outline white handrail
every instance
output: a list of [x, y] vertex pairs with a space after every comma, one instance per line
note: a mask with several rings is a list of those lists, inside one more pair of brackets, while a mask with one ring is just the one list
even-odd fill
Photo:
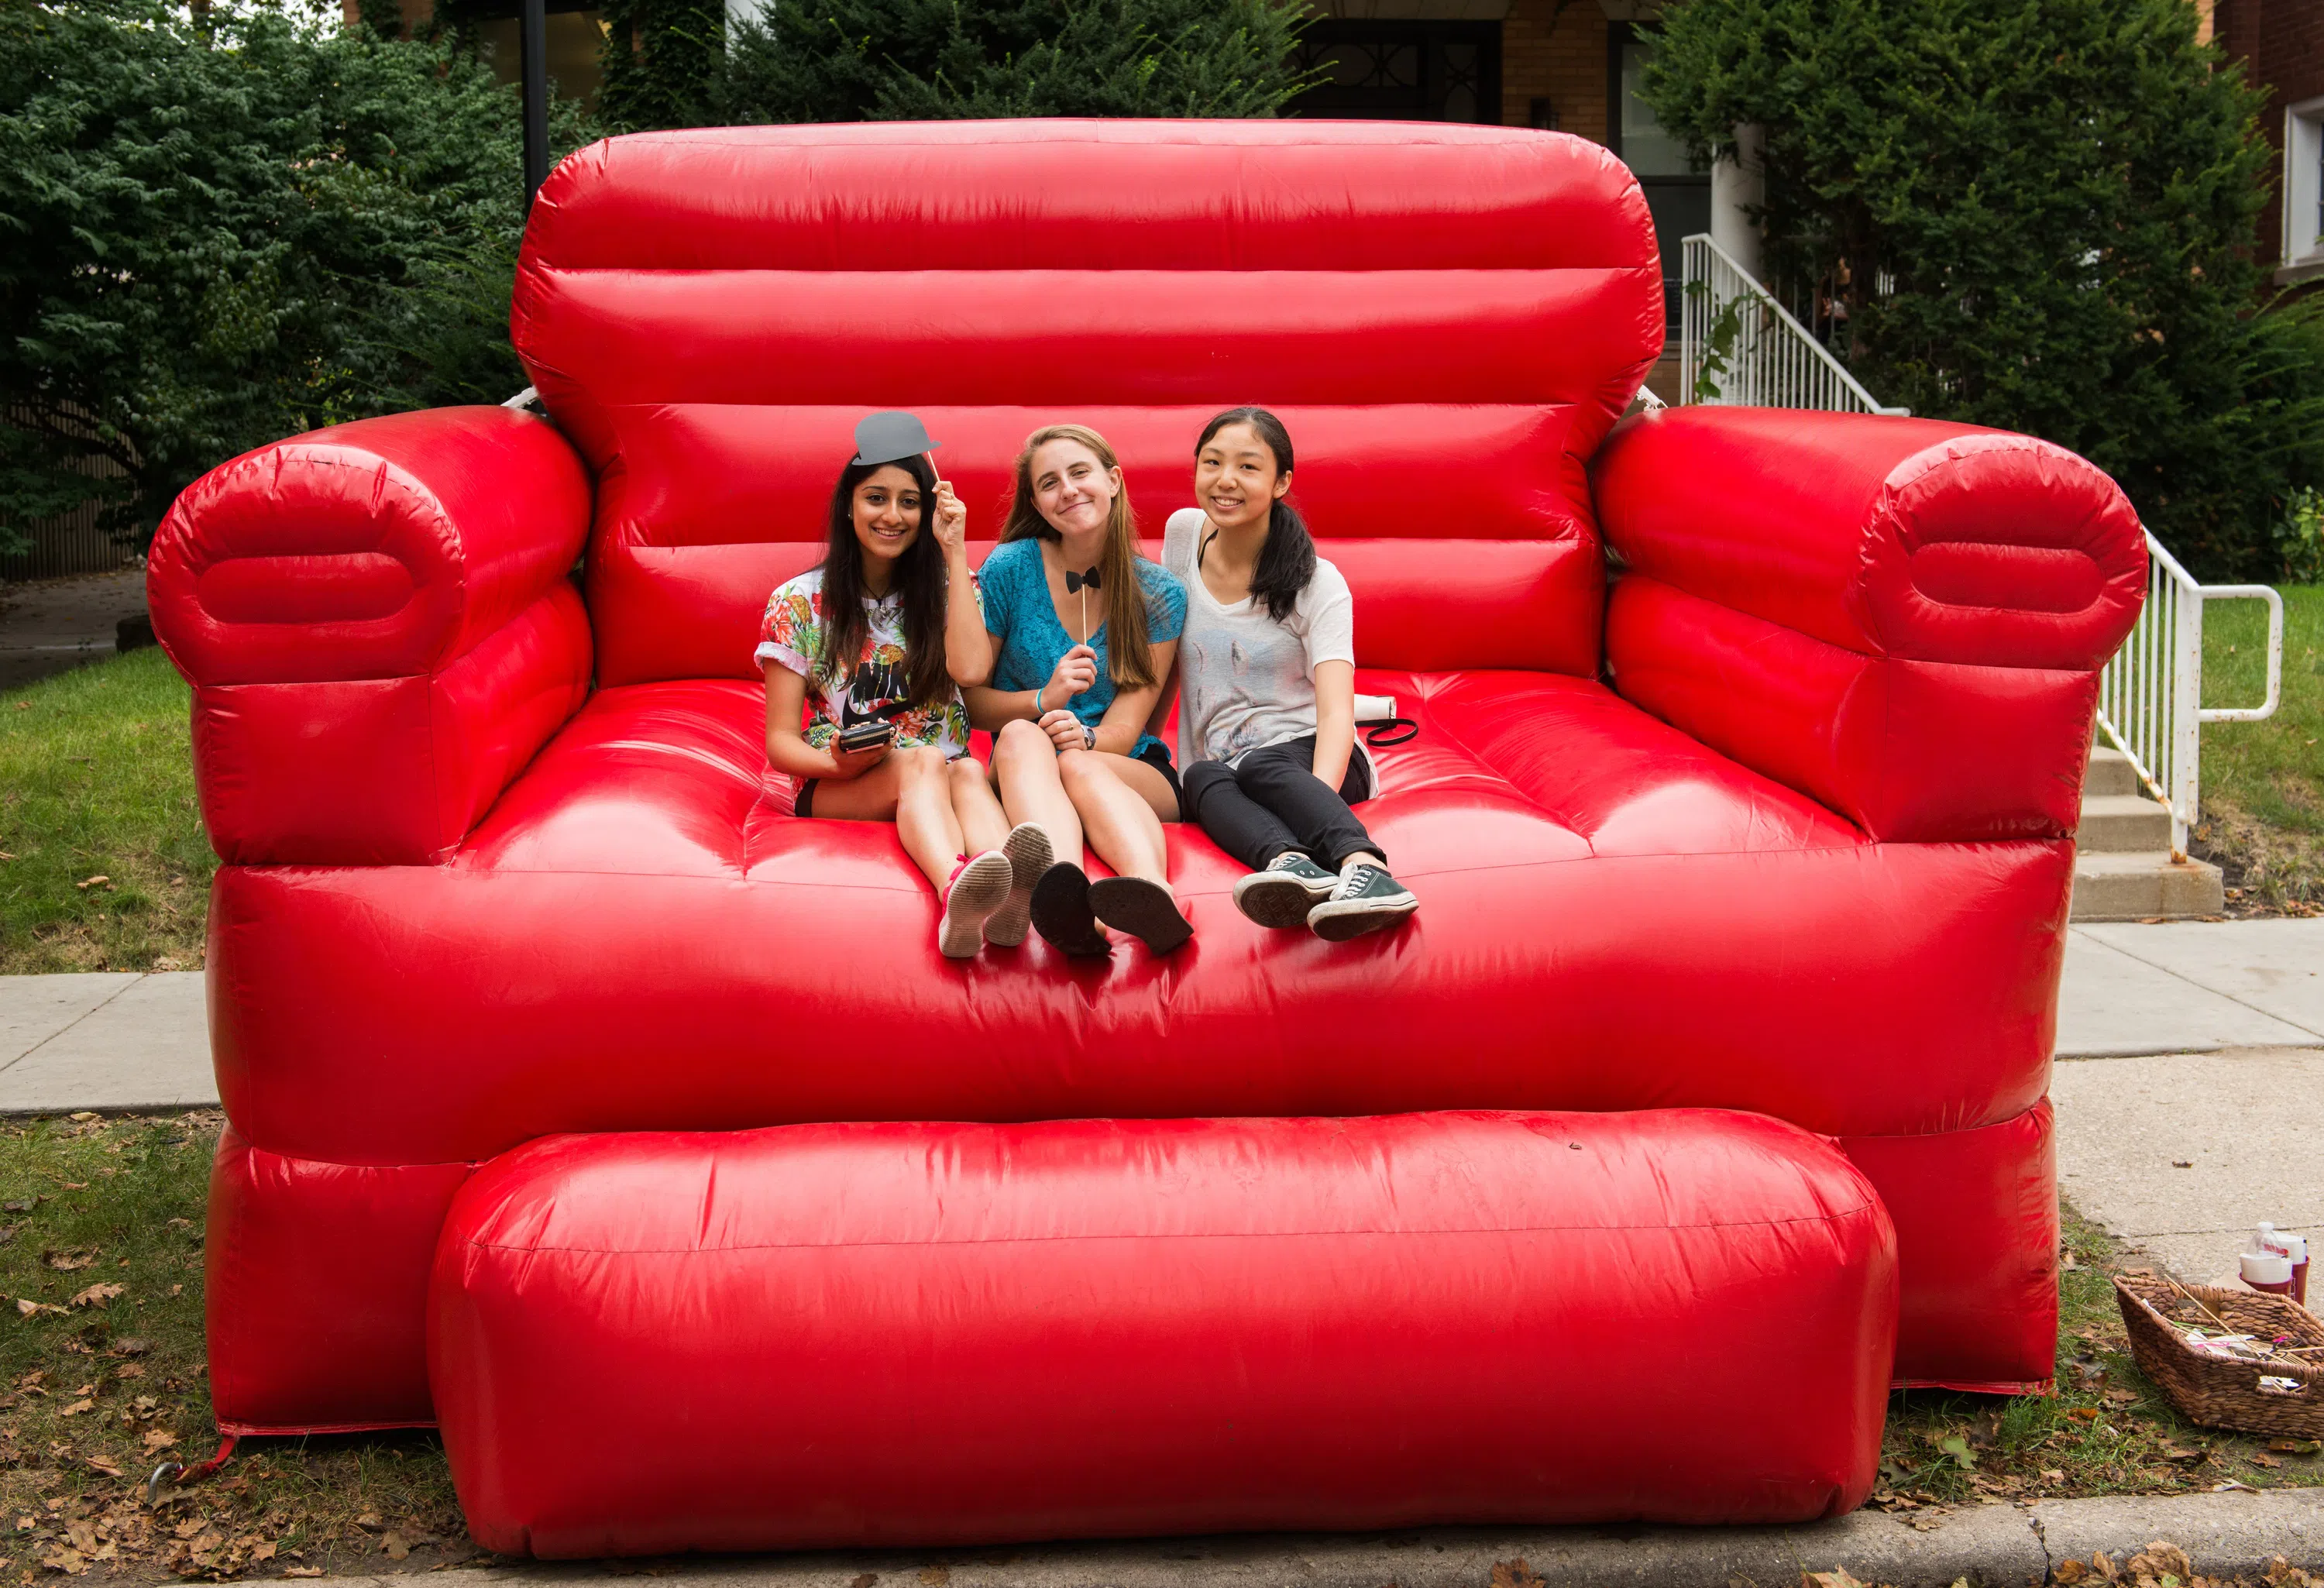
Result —
[[[2283, 618], [2280, 594], [2260, 585], [2206, 586], [2198, 583], [2149, 532], [2150, 569], [2147, 598], [2129, 637], [2101, 672], [2097, 725], [2132, 763], [2144, 785], [2170, 812], [2172, 856], [2181, 861], [2199, 806], [2200, 727], [2203, 723], [2257, 721], [2273, 715], [2280, 700]], [[1881, 405], [1814, 336], [1704, 233], [1683, 238], [1679, 402], [1810, 409], [1904, 416], [1909, 410]], [[2266, 696], [2257, 707], [2203, 707], [2200, 703], [2203, 608], [2209, 601], [2256, 598], [2269, 606]]]
[[[2185, 860], [2188, 835], [2200, 809], [2200, 728], [2203, 723], [2258, 721], [2273, 715], [2280, 703], [2283, 609], [2279, 593], [2265, 585], [2205, 586], [2198, 583], [2150, 532], [2145, 537], [2150, 561], [2147, 597], [2135, 625], [2100, 675], [2098, 726], [2131, 763], [2146, 789], [2170, 811], [2172, 857]], [[2269, 607], [2266, 697], [2257, 707], [2202, 707], [2201, 703], [2203, 607], [2211, 600], [2257, 599]]]
[[1681, 325], [1681, 402], [1809, 409], [1904, 416], [1910, 410], [1882, 405], [1774, 296], [1704, 233], [1683, 238]]

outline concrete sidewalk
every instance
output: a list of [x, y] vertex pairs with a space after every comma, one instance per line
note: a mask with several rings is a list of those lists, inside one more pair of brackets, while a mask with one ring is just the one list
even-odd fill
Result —
[[[2324, 1110], [2324, 919], [2079, 926], [2070, 931], [2058, 1040], [2054, 1076], [2061, 1186], [2080, 1210], [2188, 1279], [2207, 1280], [2230, 1273], [2250, 1224], [2263, 1218], [2324, 1241], [2324, 1168], [2317, 1162]], [[0, 977], [0, 1114], [180, 1108], [216, 1104], [199, 973]]]
[[[2324, 1562], [2324, 1490], [1972, 1504], [1914, 1520], [1869, 1510], [1798, 1528], [1601, 1527], [1416, 1529], [1388, 1534], [1188, 1538], [729, 1558], [680, 1557], [649, 1564], [595, 1562], [454, 1570], [442, 1574], [445, 1588], [573, 1588], [649, 1571], [663, 1588], [1785, 1588], [1808, 1573], [1845, 1569], [1860, 1582], [1902, 1588], [1942, 1588], [1966, 1581], [1991, 1587], [2043, 1583], [2059, 1563], [2104, 1551], [2116, 1563], [2158, 1538], [2176, 1543], [2206, 1577], [2259, 1579], [2277, 1556], [2310, 1568]], [[331, 1578], [337, 1583], [392, 1588], [405, 1578], [388, 1576]]]

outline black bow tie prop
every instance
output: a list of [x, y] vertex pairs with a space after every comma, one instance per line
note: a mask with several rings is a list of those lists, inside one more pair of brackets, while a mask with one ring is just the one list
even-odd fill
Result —
[[1065, 584], [1068, 594], [1083, 593], [1081, 614], [1085, 637], [1089, 632], [1086, 618], [1086, 591], [1101, 588], [1100, 568], [1093, 565], [1084, 572], [1078, 572], [1069, 569], [1065, 572]]

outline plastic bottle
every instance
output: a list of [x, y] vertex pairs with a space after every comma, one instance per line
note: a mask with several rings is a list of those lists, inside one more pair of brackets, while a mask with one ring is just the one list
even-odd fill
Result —
[[2272, 1223], [2263, 1223], [2259, 1224], [2251, 1247], [2240, 1255], [2240, 1274], [2245, 1284], [2255, 1290], [2292, 1297], [2294, 1290], [2293, 1260], [2282, 1245]]
[[2304, 1306], [2306, 1301], [2309, 1254], [2307, 1239], [2303, 1236], [2283, 1233], [2277, 1233], [2272, 1244], [2288, 1258], [2291, 1263], [2292, 1288], [2289, 1293], [2294, 1300]]

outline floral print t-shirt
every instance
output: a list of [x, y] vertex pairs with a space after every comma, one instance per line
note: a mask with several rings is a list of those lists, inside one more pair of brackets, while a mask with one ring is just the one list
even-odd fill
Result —
[[754, 660], [762, 666], [770, 660], [801, 675], [807, 682], [808, 722], [804, 736], [811, 746], [825, 750], [842, 728], [867, 721], [892, 719], [896, 727], [895, 747], [936, 746], [951, 760], [967, 754], [970, 727], [958, 689], [950, 688], [933, 707], [895, 708], [904, 687], [905, 639], [900, 599], [864, 600], [866, 632], [863, 648], [853, 666], [826, 684], [816, 679], [816, 666], [825, 653], [828, 631], [821, 568], [784, 582], [773, 591], [765, 609]]

